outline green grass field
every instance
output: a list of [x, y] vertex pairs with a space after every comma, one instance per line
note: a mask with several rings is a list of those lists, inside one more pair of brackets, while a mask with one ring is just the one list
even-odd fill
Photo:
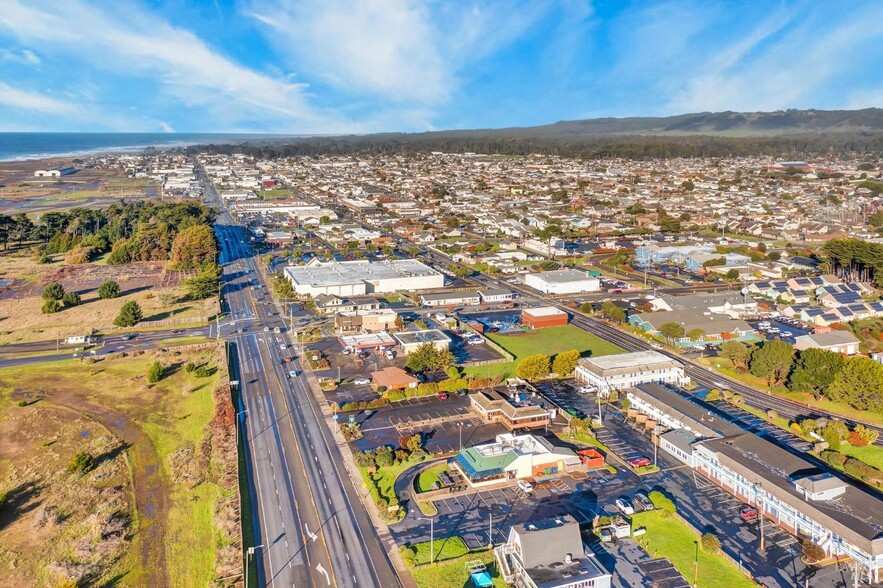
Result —
[[529, 355], [541, 353], [553, 356], [558, 353], [572, 349], [578, 349], [583, 356], [600, 356], [621, 353], [623, 349], [573, 325], [567, 325], [511, 334], [489, 333], [485, 335], [492, 341], [503, 348], [514, 356], [514, 361], [480, 366], [471, 366], [464, 369], [467, 375], [484, 378], [500, 376], [504, 378], [513, 377], [519, 361]]
[[433, 484], [439, 480], [439, 475], [443, 472], [448, 470], [448, 465], [444, 462], [433, 466], [422, 472], [417, 476], [416, 487], [418, 492], [425, 492], [431, 490]]
[[533, 354], [542, 353], [552, 356], [560, 352], [572, 349], [578, 349], [583, 356], [600, 356], [624, 352], [621, 348], [573, 325], [559, 326], [513, 334], [489, 333], [487, 337], [511, 353], [516, 361]]
[[844, 443], [840, 448], [841, 453], [859, 460], [869, 465], [878, 469], [883, 470], [883, 447], [875, 445], [870, 445], [862, 447], [857, 447]]
[[[668, 558], [684, 577], [690, 580], [694, 577], [695, 543], [701, 537], [684, 523], [675, 517], [665, 518], [661, 510], [635, 514], [632, 518], [633, 528], [646, 527], [647, 532], [637, 540], [652, 556]], [[732, 588], [751, 588], [757, 585], [740, 571], [738, 566], [719, 554], [708, 553], [699, 547], [699, 570], [700, 584], [704, 586], [726, 586]]]
[[507, 586], [497, 572], [493, 554], [487, 549], [469, 550], [459, 536], [445, 538], [437, 538], [434, 542], [434, 563], [430, 563], [430, 542], [416, 544], [411, 548], [402, 548], [403, 553], [416, 553], [416, 566], [411, 567], [412, 574], [419, 588], [463, 588], [471, 585], [466, 563], [479, 561], [485, 565], [493, 580], [495, 587], [503, 588]]

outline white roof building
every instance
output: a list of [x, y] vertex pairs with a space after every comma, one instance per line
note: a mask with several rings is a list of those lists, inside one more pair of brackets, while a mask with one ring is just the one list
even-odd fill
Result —
[[553, 271], [525, 274], [525, 284], [545, 294], [569, 294], [585, 292], [594, 292], [600, 290], [600, 280], [587, 272], [573, 269], [564, 269]]
[[575, 370], [575, 376], [578, 381], [598, 388], [603, 392], [626, 389], [641, 384], [655, 382], [683, 385], [689, 381], [683, 364], [676, 360], [656, 351], [649, 350], [636, 352], [585, 358], [580, 359]]
[[421, 262], [413, 259], [374, 261], [365, 260], [338, 262], [318, 262], [313, 265], [287, 267], [284, 271], [285, 276], [290, 280], [297, 294], [315, 296], [322, 294], [331, 294], [341, 296], [351, 296], [372, 293], [388, 293], [402, 290], [409, 291], [444, 287], [444, 276]]

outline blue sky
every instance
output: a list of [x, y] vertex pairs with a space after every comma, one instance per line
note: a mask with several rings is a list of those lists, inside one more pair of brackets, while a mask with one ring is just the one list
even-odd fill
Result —
[[697, 2], [406, 0], [3, 0], [0, 12], [0, 131], [133, 131], [315, 133], [403, 131], [536, 125], [563, 120], [609, 116], [649, 116], [720, 110], [754, 111], [793, 108], [860, 108], [883, 105], [883, 2], [718, 2], [707, 0]]

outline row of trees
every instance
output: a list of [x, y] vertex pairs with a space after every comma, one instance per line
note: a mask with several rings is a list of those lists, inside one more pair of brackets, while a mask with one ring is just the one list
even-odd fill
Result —
[[859, 356], [846, 358], [840, 354], [818, 349], [809, 349], [797, 352], [792, 345], [778, 340], [772, 340], [756, 346], [750, 346], [738, 341], [725, 342], [721, 347], [720, 355], [731, 360], [738, 371], [749, 371], [753, 375], [766, 380], [769, 386], [783, 386], [792, 391], [811, 393], [817, 399], [825, 398], [832, 401], [845, 403], [857, 409], [883, 413], [883, 366], [870, 358]]
[[883, 285], [883, 273], [878, 272], [883, 266], [883, 244], [866, 241], [859, 239], [845, 238], [828, 240], [822, 248], [830, 266], [830, 270], [847, 280], [858, 281], [874, 281], [878, 287]]
[[553, 372], [559, 376], [563, 377], [572, 374], [576, 367], [580, 356], [580, 351], [576, 349], [572, 349], [558, 353], [553, 360], [549, 355], [543, 354], [536, 354], [525, 357], [519, 363], [516, 369], [516, 374], [519, 378], [530, 381], [535, 381], [547, 377]]

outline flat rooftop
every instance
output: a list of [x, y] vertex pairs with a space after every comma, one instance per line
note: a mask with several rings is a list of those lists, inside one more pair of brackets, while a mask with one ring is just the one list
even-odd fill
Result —
[[418, 331], [407, 331], [395, 334], [394, 337], [403, 345], [407, 345], [427, 343], [446, 342], [450, 343], [451, 339], [440, 330], [436, 329], [430, 329]]
[[596, 280], [598, 279], [588, 274], [588, 272], [570, 269], [564, 269], [534, 273], [529, 275], [535, 276], [547, 283], [563, 284], [588, 280]]
[[557, 308], [549, 306], [550, 307], [527, 308], [522, 310], [523, 312], [530, 315], [535, 317], [565, 315], [567, 313]]
[[318, 287], [351, 284], [375, 280], [386, 280], [427, 276], [441, 276], [438, 272], [416, 259], [373, 261], [363, 260], [340, 262], [322, 262], [309, 266], [290, 266], [285, 268], [285, 273], [298, 284], [307, 284]]
[[668, 363], [680, 363], [666, 355], [652, 350], [617, 354], [595, 357], [581, 358], [579, 363], [590, 365], [602, 370], [610, 370], [634, 368], [640, 368], [649, 365]]

